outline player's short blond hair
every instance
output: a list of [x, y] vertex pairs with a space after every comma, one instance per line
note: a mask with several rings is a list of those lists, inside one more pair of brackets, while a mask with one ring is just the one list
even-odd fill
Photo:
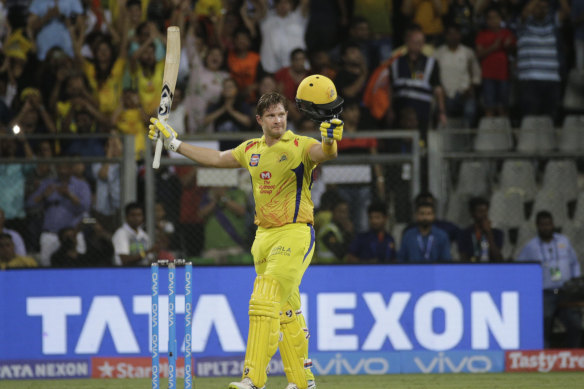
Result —
[[288, 111], [288, 102], [285, 96], [277, 92], [270, 92], [261, 96], [257, 104], [256, 109], [257, 114], [261, 117], [266, 110], [273, 106], [280, 104], [283, 106], [285, 111]]

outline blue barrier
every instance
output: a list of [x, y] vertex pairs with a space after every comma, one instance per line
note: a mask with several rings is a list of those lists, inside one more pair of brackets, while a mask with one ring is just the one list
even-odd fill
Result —
[[[310, 351], [316, 353], [329, 353], [416, 351], [434, 352], [464, 350], [487, 351], [542, 348], [541, 268], [535, 264], [452, 264], [448, 265], [338, 266], [314, 266], [309, 268], [301, 286], [303, 309], [311, 330]], [[36, 270], [16, 270], [0, 272], [0, 360], [110, 356], [150, 356], [149, 332], [151, 297], [149, 269], [114, 269]], [[252, 267], [196, 267], [193, 272], [193, 328], [192, 345], [194, 358], [242, 355], [245, 350], [248, 302], [255, 274]], [[169, 330], [167, 320], [159, 320], [159, 353], [167, 353]], [[177, 282], [176, 308], [179, 318], [184, 316], [184, 284]], [[168, 318], [168, 296], [160, 293], [158, 318]], [[184, 328], [177, 326], [177, 346], [180, 357], [184, 354]], [[168, 291], [168, 281], [161, 277], [159, 291]], [[176, 279], [183, 279], [185, 270], [179, 267]], [[459, 366], [460, 362], [453, 359], [449, 363]]]

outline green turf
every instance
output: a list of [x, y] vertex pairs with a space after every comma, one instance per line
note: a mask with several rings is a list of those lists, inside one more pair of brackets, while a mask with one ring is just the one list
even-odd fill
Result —
[[[540, 388], [559, 389], [580, 389], [584, 387], [584, 373], [512, 373], [510, 374], [436, 374], [424, 375], [420, 374], [412, 375], [405, 374], [374, 376], [322, 376], [317, 378], [318, 389], [456, 389], [536, 389]], [[144, 389], [150, 387], [150, 380], [144, 379], [94, 379], [90, 380], [57, 380], [35, 381], [0, 381], [0, 389], [60, 389], [64, 388], [89, 389]], [[229, 382], [237, 378], [196, 378], [195, 383], [195, 389], [226, 389]], [[285, 377], [271, 377], [268, 382], [267, 389], [284, 389], [286, 385]], [[162, 379], [160, 387], [165, 389], [167, 380]], [[182, 380], [179, 380], [177, 388], [182, 388]]]

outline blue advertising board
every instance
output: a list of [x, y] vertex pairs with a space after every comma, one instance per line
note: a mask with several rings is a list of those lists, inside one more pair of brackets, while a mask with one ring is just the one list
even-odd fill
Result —
[[[347, 358], [349, 368], [354, 365], [349, 356], [351, 352], [370, 353], [403, 351], [439, 353], [457, 351], [491, 351], [542, 348], [541, 270], [538, 264], [484, 264], [333, 266], [313, 266], [308, 269], [301, 286], [303, 309], [311, 332], [310, 349], [316, 353], [342, 352]], [[150, 291], [150, 269], [113, 269], [35, 270], [19, 270], [0, 272], [0, 360], [20, 360], [44, 358], [78, 358], [100, 356], [136, 357], [149, 355]], [[248, 301], [255, 275], [252, 267], [197, 267], [194, 272], [193, 289], [193, 352], [196, 358], [236, 356], [244, 353], [248, 327]], [[165, 354], [168, 342], [168, 306], [166, 270], [160, 269], [160, 352]], [[177, 269], [177, 339], [181, 356], [184, 345], [184, 269]], [[421, 354], [423, 367], [428, 369], [433, 360], [426, 361]], [[461, 362], [453, 359], [447, 362], [458, 368]]]

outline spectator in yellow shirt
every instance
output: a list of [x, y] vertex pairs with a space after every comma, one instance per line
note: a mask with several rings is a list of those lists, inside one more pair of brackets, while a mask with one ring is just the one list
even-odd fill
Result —
[[13, 241], [11, 235], [3, 232], [0, 236], [0, 270], [4, 270], [8, 268], [14, 268], [37, 267], [38, 265], [36, 261], [33, 258], [25, 256], [20, 256], [16, 255]]

